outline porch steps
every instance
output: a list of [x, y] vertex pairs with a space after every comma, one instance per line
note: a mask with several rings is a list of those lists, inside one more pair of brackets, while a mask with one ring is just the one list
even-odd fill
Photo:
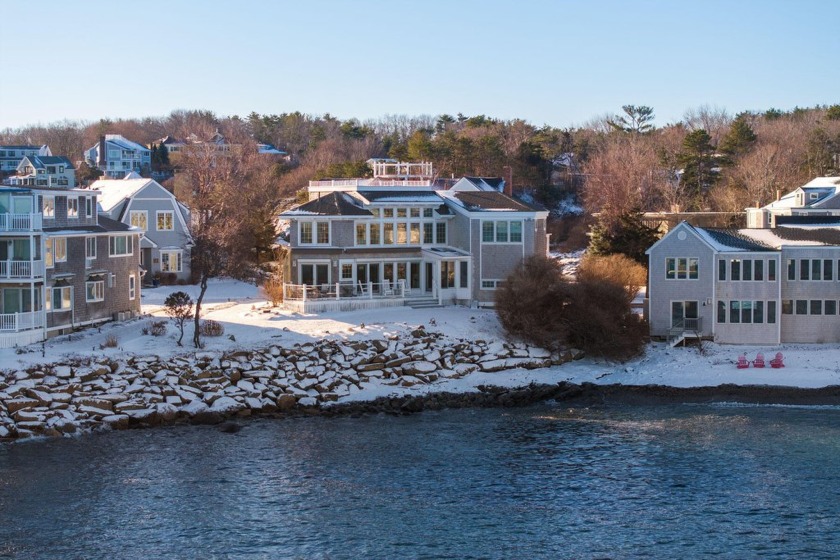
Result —
[[438, 308], [442, 307], [439, 303], [437, 298], [431, 297], [420, 297], [416, 298], [405, 299], [405, 305], [411, 307], [415, 309], [421, 309]]

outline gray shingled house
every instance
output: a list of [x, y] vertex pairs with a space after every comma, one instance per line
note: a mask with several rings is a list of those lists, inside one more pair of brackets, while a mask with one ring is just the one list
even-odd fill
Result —
[[547, 253], [546, 211], [508, 196], [496, 190], [497, 180], [464, 182], [463, 190], [441, 190], [431, 177], [431, 163], [410, 164], [384, 161], [376, 163], [374, 178], [311, 181], [308, 190], [310, 201], [279, 215], [290, 222], [290, 256], [286, 272], [285, 305], [310, 312], [396, 305], [438, 305], [449, 303], [492, 305], [495, 289], [526, 256]]

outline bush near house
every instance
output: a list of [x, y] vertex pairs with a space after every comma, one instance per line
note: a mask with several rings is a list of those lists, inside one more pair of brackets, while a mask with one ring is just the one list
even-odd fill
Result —
[[[552, 350], [568, 347], [576, 347], [593, 356], [619, 360], [626, 360], [640, 353], [646, 340], [648, 329], [643, 319], [631, 311], [630, 304], [632, 300], [621, 270], [615, 270], [603, 262], [592, 262], [585, 267], [577, 282], [568, 282], [560, 275], [561, 267], [557, 262], [543, 257], [534, 256], [526, 259], [497, 292], [496, 307], [503, 328], [510, 334]], [[614, 267], [625, 267], [623, 260], [613, 259]]]

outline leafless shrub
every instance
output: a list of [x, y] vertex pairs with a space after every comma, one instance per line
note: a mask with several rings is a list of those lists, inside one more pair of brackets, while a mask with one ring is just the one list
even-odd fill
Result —
[[271, 302], [272, 306], [278, 306], [283, 303], [284, 298], [283, 289], [283, 280], [280, 274], [275, 273], [268, 277], [261, 286], [261, 290], [266, 299]]
[[216, 337], [220, 336], [224, 334], [224, 328], [222, 324], [218, 322], [208, 319], [201, 323], [200, 331], [202, 336], [212, 337]]
[[100, 349], [111, 348], [116, 348], [119, 343], [118, 338], [113, 334], [107, 336], [104, 342], [100, 345]]

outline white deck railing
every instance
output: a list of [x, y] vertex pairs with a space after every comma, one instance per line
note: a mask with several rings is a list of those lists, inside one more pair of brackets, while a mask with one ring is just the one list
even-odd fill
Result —
[[16, 332], [39, 328], [43, 328], [45, 315], [43, 311], [15, 313], [0, 314], [0, 332]]
[[0, 261], [0, 279], [26, 279], [43, 277], [45, 272], [44, 261], [24, 261], [13, 260], [11, 261]]
[[315, 285], [293, 284], [283, 284], [283, 290], [284, 300], [292, 301], [327, 300], [366, 299], [389, 299], [404, 298], [406, 293], [404, 280], [398, 280], [395, 285], [389, 282], [379, 283], [361, 283], [353, 284], [348, 282], [344, 283]]
[[345, 179], [331, 180], [309, 181], [309, 187], [349, 187], [353, 188], [366, 187], [427, 187], [432, 185], [431, 181], [423, 179], [419, 180], [407, 180], [399, 179], [387, 180], [373, 178], [375, 179]]
[[0, 231], [30, 231], [42, 229], [42, 217], [40, 213], [11, 214], [12, 213], [0, 213]]

